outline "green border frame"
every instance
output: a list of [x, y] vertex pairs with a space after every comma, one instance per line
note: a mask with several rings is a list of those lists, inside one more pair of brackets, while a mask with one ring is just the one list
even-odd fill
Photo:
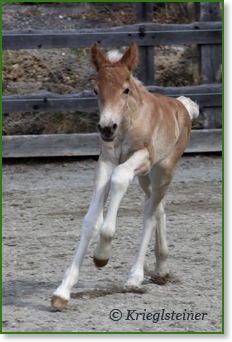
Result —
[[[1, 226], [1, 242], [2, 240], [2, 157], [1, 159], [0, 166], [0, 170], [1, 188], [1, 203], [0, 208]], [[1, 286], [0, 293], [1, 294], [0, 299], [1, 308], [0, 313], [1, 322], [0, 323], [0, 328], [2, 332], [2, 286]], [[2, 28], [2, 5], [0, 8], [0, 18], [1, 30]], [[0, 123], [1, 131], [2, 133], [2, 112], [1, 110]], [[2, 154], [2, 139], [0, 139], [0, 146], [1, 156]], [[0, 269], [1, 280], [1, 284], [2, 284], [3, 281], [2, 276], [2, 266]], [[1, 34], [0, 44], [1, 52], [2, 50], [2, 36]], [[2, 84], [1, 82], [0, 88], [1, 100], [2, 98]], [[1, 245], [1, 267], [2, 265], [2, 243]], [[1, 54], [0, 60], [1, 62], [1, 67], [2, 65], [2, 52]], [[1, 76], [1, 81], [2, 79], [2, 67], [0, 72]]]
[[[39, 1], [39, 0], [32, 1], [28, 0], [24, 1], [18, 0], [13, 1], [5, 0], [4, 2], [11, 2], [9, 3], [16, 2], [45, 2], [43, 3], [52, 2], [59, 2], [63, 3], [68, 2], [84, 2], [99, 3], [110, 2], [115, 3], [120, 2], [118, 3], [127, 2], [125, 3], [132, 2], [130, 3], [139, 2], [161, 2], [156, 0], [155, 1], [137, 0], [115, 0], [111, 1], [103, 0], [99, 1], [95, 0], [85, 0], [81, 1], [69, 0], [71, 1], [66, 0], [62, 1], [63, 0], [54, 1], [56, 0]], [[184, 1], [180, 0], [167, 0], [165, 1], [161, 1], [164, 2], [213, 2], [224, 3], [224, 0], [215, 1], [213, 0], [209, 0], [205, 1], [197, 0], [193, 1], [187, 0]], [[2, 2], [4, 1], [0, 1]]]
[[[222, 21], [223, 25], [222, 36], [222, 331], [218, 332], [155, 332], [103, 332], [38, 332], [2, 332], [2, 319], [0, 325], [0, 334], [13, 335], [79, 335], [123, 335], [181, 335], [220, 335], [224, 334], [225, 330], [224, 328], [225, 318], [224, 296], [225, 294], [224, 290], [225, 286], [224, 279], [225, 281], [224, 264], [225, 251], [224, 248], [224, 226], [225, 222], [224, 217], [224, 89], [224, 59], [224, 26], [225, 12], [224, 0], [217, 1], [211, 0], [204, 1], [198, 0], [193, 1], [185, 0], [187, 1], [179, 0], [168, 0], [162, 2], [217, 2], [222, 3]], [[59, 2], [63, 3], [68, 2], [103, 2], [129, 2], [133, 3], [140, 2], [161, 2], [159, 1], [129, 0], [115, 0], [111, 1], [103, 0], [100, 1], [92, 0], [74, 1], [76, 0], [66, 1], [67, 0], [61, 1], [62, 0], [54, 1], [55, 0], [39, 1], [40, 0], [32, 1], [26, 0], [25, 2]], [[2, 183], [2, 159], [0, 164], [1, 174], [1, 185]], [[3, 2], [23, 2], [19, 0], [12, 1], [6, 0]], [[1, 15], [0, 20], [2, 25], [2, 5], [1, 8]], [[1, 37], [0, 42], [1, 52], [2, 50], [2, 39]], [[2, 129], [2, 116], [1, 114], [0, 124]], [[0, 151], [2, 151], [2, 139], [0, 145]], [[1, 96], [2, 94], [2, 83], [0, 88]], [[2, 217], [2, 206], [1, 204], [0, 212]], [[2, 287], [1, 289], [1, 305], [2, 303]], [[2, 267], [1, 269], [1, 281], [2, 279]], [[2, 309], [1, 311], [1, 319], [2, 317]], [[2, 61], [2, 54], [1, 56], [1, 63]], [[2, 192], [2, 186], [1, 188], [1, 194]], [[1, 72], [2, 75], [2, 69]], [[2, 235], [2, 229], [1, 232]], [[2, 253], [1, 256], [2, 259]]]

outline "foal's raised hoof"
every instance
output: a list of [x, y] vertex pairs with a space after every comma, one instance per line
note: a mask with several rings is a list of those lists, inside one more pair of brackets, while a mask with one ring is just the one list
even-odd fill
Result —
[[54, 308], [59, 311], [62, 311], [64, 309], [68, 302], [68, 300], [66, 300], [58, 296], [55, 295], [52, 297], [51, 304], [53, 307]]
[[95, 266], [99, 268], [106, 266], [106, 264], [107, 264], [109, 259], [103, 260], [98, 259], [94, 256], [93, 258]]

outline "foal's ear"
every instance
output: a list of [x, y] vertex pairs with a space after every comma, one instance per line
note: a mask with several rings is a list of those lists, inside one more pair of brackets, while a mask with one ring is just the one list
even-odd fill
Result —
[[107, 64], [105, 63], [109, 62], [107, 58], [102, 52], [99, 48], [97, 44], [96, 43], [92, 45], [90, 49], [90, 55], [92, 64], [94, 65], [97, 71], [99, 71], [102, 65], [103, 64]]
[[127, 68], [131, 71], [137, 66], [138, 62], [138, 49], [136, 44], [134, 43], [136, 42], [132, 42], [130, 45], [129, 49], [127, 50], [121, 59], [120, 62], [127, 66]]

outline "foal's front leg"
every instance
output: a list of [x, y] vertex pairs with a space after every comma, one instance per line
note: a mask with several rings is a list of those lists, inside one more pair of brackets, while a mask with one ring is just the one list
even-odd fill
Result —
[[102, 224], [103, 220], [103, 210], [105, 202], [108, 196], [110, 185], [110, 180], [112, 173], [113, 169], [113, 165], [109, 162], [106, 163], [100, 155], [100, 157], [96, 168], [95, 175], [95, 182], [93, 195], [91, 203], [88, 211], [84, 219], [82, 229], [81, 237], [79, 245], [74, 258], [70, 266], [67, 270], [60, 286], [56, 290], [53, 295], [52, 300], [52, 304], [56, 309], [61, 310], [65, 307], [70, 298], [70, 293], [72, 288], [78, 281], [79, 274], [83, 259], [89, 245], [94, 234], [97, 234]]
[[145, 149], [136, 152], [124, 163], [116, 167], [112, 175], [111, 182], [111, 187], [110, 202], [107, 214], [100, 231], [100, 240], [98, 244], [94, 253], [94, 261], [97, 267], [102, 267], [106, 265], [111, 255], [111, 242], [114, 236], [115, 232], [117, 214], [119, 207], [121, 201], [129, 185], [132, 181], [135, 176], [146, 172], [150, 169], [149, 155], [148, 151]]

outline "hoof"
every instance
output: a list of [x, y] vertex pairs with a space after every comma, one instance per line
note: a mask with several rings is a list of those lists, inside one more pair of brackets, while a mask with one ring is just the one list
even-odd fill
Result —
[[64, 309], [68, 302], [68, 300], [66, 300], [58, 296], [54, 295], [52, 298], [51, 303], [52, 306], [59, 311], [62, 311]]
[[127, 284], [124, 286], [125, 291], [128, 292], [138, 292], [141, 288], [139, 285]]
[[154, 274], [151, 278], [151, 281], [156, 284], [159, 285], [164, 285], [169, 282], [170, 282], [170, 276], [171, 275], [167, 274], [163, 276], [159, 276], [161, 275]]
[[143, 294], [148, 292], [148, 289], [146, 287], [142, 287], [138, 285], [129, 284], [125, 284], [124, 288], [123, 289], [125, 293], [134, 293]]
[[95, 266], [99, 268], [106, 266], [106, 264], [107, 264], [109, 259], [104, 260], [100, 260], [98, 259], [94, 256], [93, 258]]

